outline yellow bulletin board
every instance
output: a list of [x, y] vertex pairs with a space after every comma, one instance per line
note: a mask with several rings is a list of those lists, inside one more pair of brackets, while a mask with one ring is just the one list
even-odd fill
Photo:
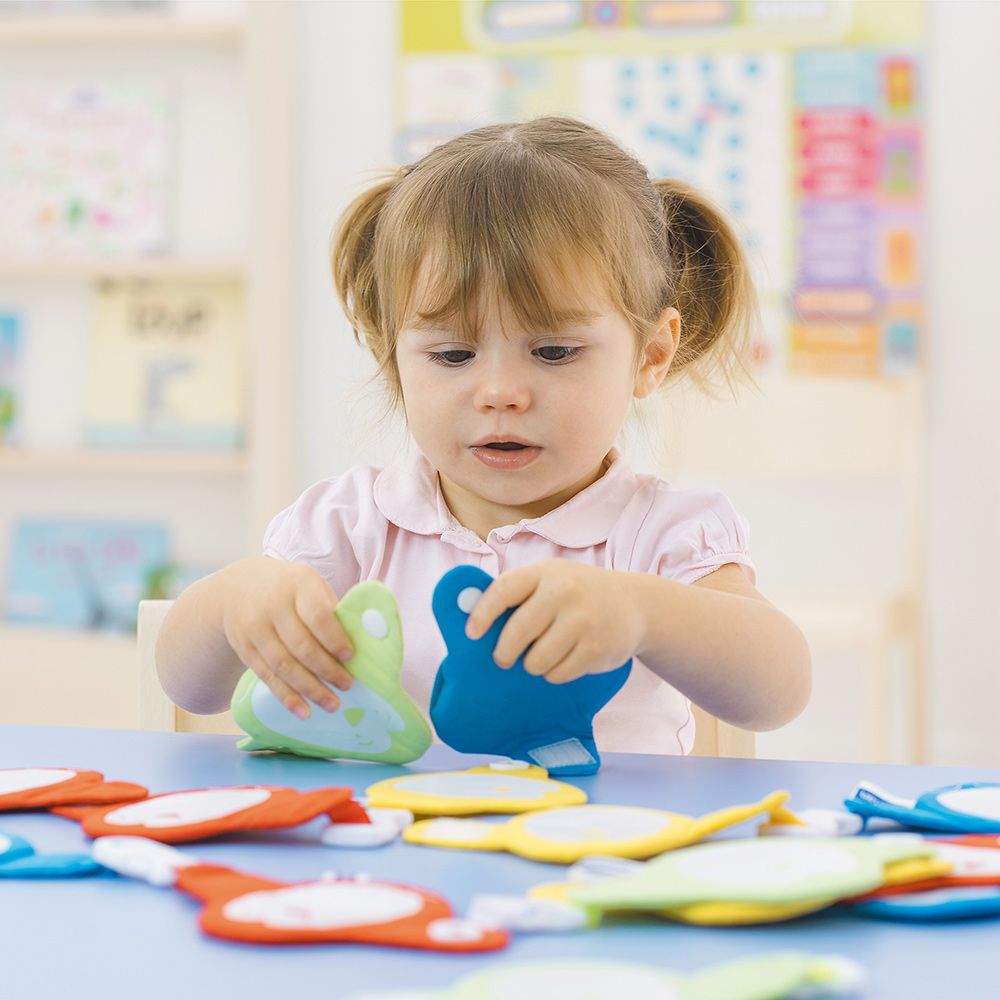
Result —
[[868, 377], [904, 375], [916, 366], [923, 313], [921, 282], [923, 127], [920, 119], [924, 9], [915, 0], [451, 0], [402, 0], [398, 12], [394, 148], [398, 162], [413, 162], [435, 145], [473, 127], [553, 113], [575, 114], [615, 135], [657, 176], [674, 176], [690, 181], [712, 196], [734, 220], [748, 248], [762, 302], [763, 333], [756, 349], [760, 365], [794, 373]]

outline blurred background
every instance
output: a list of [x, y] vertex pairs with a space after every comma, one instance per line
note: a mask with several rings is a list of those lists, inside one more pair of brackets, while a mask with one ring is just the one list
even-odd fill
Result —
[[1000, 615], [999, 308], [1000, 138], [993, 109], [1000, 94], [1000, 3], [902, 0], [381, 0], [295, 3], [266, 0], [0, 0], [0, 722], [137, 726], [136, 601], [176, 595], [190, 580], [258, 549], [266, 522], [310, 483], [360, 462], [380, 465], [396, 456], [404, 436], [367, 380], [373, 368], [348, 331], [328, 278], [327, 241], [338, 212], [381, 168], [415, 160], [439, 141], [478, 125], [548, 113], [572, 113], [612, 132], [654, 172], [699, 184], [732, 215], [751, 256], [762, 305], [754, 343], [756, 386], [713, 400], [679, 383], [634, 419], [623, 444], [633, 464], [679, 484], [722, 488], [749, 520], [761, 591], [800, 622], [814, 648], [815, 696], [800, 720], [758, 740], [758, 755], [810, 759], [995, 764], [1000, 748]]

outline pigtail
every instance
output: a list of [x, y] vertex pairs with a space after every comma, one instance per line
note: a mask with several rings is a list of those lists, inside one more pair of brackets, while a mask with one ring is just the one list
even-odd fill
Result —
[[367, 345], [382, 364], [386, 360], [381, 355], [385, 337], [382, 320], [382, 308], [374, 262], [376, 228], [385, 203], [409, 168], [403, 168], [385, 177], [355, 198], [342, 213], [332, 235], [330, 247], [331, 269], [335, 288], [356, 340]]
[[558, 312], [579, 303], [586, 306], [599, 289], [629, 322], [639, 348], [645, 348], [665, 307], [674, 306], [681, 313], [681, 340], [670, 369], [710, 391], [720, 382], [734, 391], [738, 375], [753, 380], [746, 353], [757, 304], [743, 247], [721, 212], [694, 189], [672, 178], [651, 181], [646, 167], [605, 133], [575, 118], [543, 117], [527, 121], [485, 126], [440, 143], [413, 165], [379, 176], [341, 214], [330, 241], [333, 284], [356, 339], [370, 351], [394, 401], [403, 401], [396, 357], [397, 339], [414, 308], [426, 316], [458, 317], [464, 335], [474, 336], [481, 308], [489, 295], [504, 299], [524, 329], [550, 329], [558, 323]]
[[709, 200], [689, 185], [676, 179], [662, 178], [652, 182], [662, 202], [666, 229], [666, 249], [668, 280], [666, 300], [662, 306], [675, 305], [682, 317], [681, 341], [672, 366], [672, 371], [683, 372], [705, 387], [708, 380], [702, 370], [720, 374], [731, 390], [737, 373], [752, 379], [748, 363], [749, 334], [757, 314], [757, 302], [745, 252], [737, 235], [720, 210]]

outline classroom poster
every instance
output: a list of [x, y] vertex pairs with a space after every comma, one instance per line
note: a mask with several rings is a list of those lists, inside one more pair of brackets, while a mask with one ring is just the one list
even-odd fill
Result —
[[153, 255], [166, 249], [172, 112], [169, 88], [160, 81], [123, 79], [94, 81], [69, 76], [9, 81], [0, 86], [0, 204], [0, 257]]
[[155, 522], [69, 520], [54, 518], [24, 518], [12, 525], [5, 604], [6, 620], [25, 625], [127, 632], [135, 629], [137, 602], [147, 595], [149, 574], [170, 561], [170, 543], [167, 525]]
[[0, 448], [18, 443], [21, 404], [22, 406], [23, 324], [21, 313], [14, 311], [0, 311]]
[[613, 134], [657, 176], [677, 176], [700, 187], [725, 209], [745, 242], [761, 298], [763, 331], [755, 352], [762, 362], [795, 372], [867, 377], [906, 374], [915, 364], [922, 315], [920, 279], [922, 126], [920, 120], [922, 9], [917, 2], [855, 3], [850, 0], [580, 0], [442, 0], [434, 4], [399, 2], [395, 153], [398, 162], [411, 162], [441, 141], [475, 126], [549, 113], [576, 114]]
[[157, 448], [202, 450], [237, 450], [243, 442], [246, 400], [246, 335], [242, 291], [237, 280], [191, 280], [102, 282], [96, 290], [92, 328], [90, 332], [84, 414], [84, 444], [101, 448]]

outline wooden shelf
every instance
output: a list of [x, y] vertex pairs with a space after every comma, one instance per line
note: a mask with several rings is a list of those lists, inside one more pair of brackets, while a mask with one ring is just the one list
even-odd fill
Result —
[[71, 472], [98, 473], [102, 472], [184, 474], [230, 476], [243, 475], [250, 465], [247, 453], [214, 453], [136, 450], [132, 451], [60, 450], [0, 448], [0, 471], [17, 471], [33, 473], [64, 473]]
[[779, 372], [758, 375], [758, 389], [744, 388], [735, 402], [730, 398], [710, 399], [691, 386], [679, 385], [655, 402], [658, 426], [662, 428], [663, 470], [668, 479], [682, 480], [686, 476], [730, 476], [807, 478], [882, 477], [909, 469], [914, 457], [915, 428], [921, 424], [922, 379], [918, 373], [895, 379], [852, 379], [816, 376], [795, 376]]
[[17, 680], [6, 683], [0, 705], [0, 724], [6, 723], [135, 728], [138, 722], [138, 656], [135, 635], [25, 626], [3, 623], [0, 627], [0, 644], [8, 671], [17, 671]]
[[240, 42], [244, 35], [243, 23], [240, 19], [224, 18], [199, 20], [158, 14], [104, 15], [97, 13], [89, 16], [27, 16], [9, 15], [0, 17], [0, 45], [11, 45], [24, 43], [62, 45], [138, 42], [162, 44], [222, 43], [231, 45]]
[[[227, 243], [186, 243], [148, 255], [68, 257], [66, 252], [25, 259], [16, 247], [0, 248], [0, 283], [29, 299], [52, 297], [56, 307], [45, 323], [74, 323], [61, 309], [80, 309], [79, 296], [101, 280], [233, 280], [244, 293], [248, 448], [241, 453], [158, 452], [84, 449], [67, 437], [65, 447], [0, 448], [0, 494], [11, 493], [10, 502], [0, 505], [0, 531], [8, 531], [11, 519], [39, 508], [35, 500], [57, 496], [62, 512], [42, 504], [47, 513], [72, 517], [81, 487], [93, 488], [99, 503], [111, 503], [122, 483], [182, 484], [192, 493], [189, 508], [170, 512], [170, 528], [183, 522], [192, 527], [191, 559], [204, 562], [211, 529], [199, 512], [199, 500], [220, 489], [238, 494], [240, 543], [231, 555], [257, 550], [267, 522], [296, 496], [295, 451], [287, 446], [295, 434], [295, 357], [288, 347], [288, 330], [295, 313], [296, 142], [287, 109], [296, 105], [297, 16], [294, 2], [250, 0], [238, 11], [209, 11], [210, 2], [197, 5], [217, 20], [184, 19], [185, 10], [95, 13], [91, 16], [0, 15], [0, 62], [27, 66], [33, 57], [85, 63], [100, 77], [112, 74], [120, 59], [146, 53], [187, 74], [187, 56], [198, 57], [191, 69], [212, 84], [210, 114], [247, 116], [237, 134], [240, 149], [226, 173], [244, 193], [241, 216], [247, 220], [247, 236]], [[136, 727], [138, 723], [138, 653], [136, 637], [0, 623], [0, 651], [13, 680], [1, 688], [0, 721], [55, 725]], [[178, 115], [201, 114], [196, 90], [178, 105]], [[192, 137], [207, 126], [199, 116], [190, 122]], [[43, 366], [61, 363], [57, 354], [39, 358]], [[229, 224], [217, 234], [221, 240], [233, 232]], [[178, 197], [193, 189], [180, 185]]]
[[164, 258], [160, 259], [38, 258], [0, 258], [0, 280], [25, 280], [178, 279], [182, 278], [243, 280], [246, 270], [243, 261], [228, 259], [182, 259]]
[[29, 625], [0, 620], [0, 646], [6, 647], [8, 643], [23, 646], [49, 646], [62, 650], [68, 647], [100, 647], [109, 649], [135, 648], [136, 638], [134, 633], [130, 633], [56, 627], [33, 624]]

